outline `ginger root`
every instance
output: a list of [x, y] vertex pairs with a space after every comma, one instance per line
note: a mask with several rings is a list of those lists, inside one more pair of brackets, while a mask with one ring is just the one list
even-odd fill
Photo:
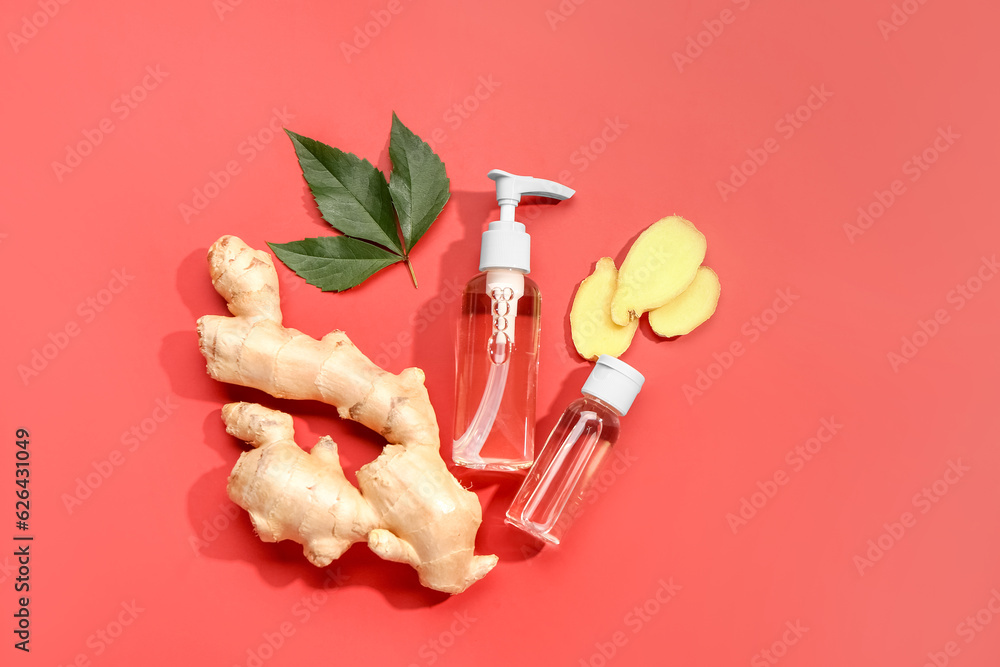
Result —
[[[367, 539], [369, 547], [384, 559], [412, 564], [425, 587], [458, 594], [494, 568], [497, 557], [474, 555], [475, 537], [482, 518], [477, 496], [460, 485], [441, 460], [438, 426], [419, 368], [408, 368], [397, 376], [376, 366], [338, 329], [318, 340], [282, 325], [277, 278], [270, 254], [251, 248], [235, 236], [223, 236], [210, 248], [208, 258], [212, 281], [235, 317], [204, 316], [198, 320], [199, 345], [211, 376], [220, 381], [256, 388], [279, 398], [314, 399], [336, 406], [341, 417], [361, 423], [381, 434], [389, 443], [377, 459], [358, 471], [360, 494], [343, 476], [332, 440], [321, 440], [319, 453], [307, 455], [293, 443], [288, 417], [256, 406], [230, 408], [226, 419], [230, 432], [258, 446], [238, 462], [229, 485], [231, 497], [249, 512], [262, 540], [292, 539], [303, 544], [310, 561], [320, 566], [339, 556], [353, 542]], [[325, 505], [331, 517], [318, 518], [314, 511]], [[320, 484], [321, 494], [309, 488], [310, 479]]]
[[303, 544], [306, 557], [315, 565], [323, 567], [340, 557], [353, 543], [367, 540], [368, 534], [378, 526], [378, 520], [374, 512], [355, 487], [348, 482], [341, 467], [336, 444], [328, 437], [324, 437], [307, 454], [294, 442], [291, 416], [250, 403], [230, 403], [223, 407], [223, 419], [230, 434], [256, 447], [241, 455], [229, 478], [227, 490], [230, 499], [249, 512], [254, 528], [262, 541], [271, 542], [290, 539]]

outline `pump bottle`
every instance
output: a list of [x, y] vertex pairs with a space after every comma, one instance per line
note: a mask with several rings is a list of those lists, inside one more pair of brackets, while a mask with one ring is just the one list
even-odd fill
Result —
[[573, 521], [579, 514], [581, 504], [612, 453], [620, 431], [619, 418], [627, 413], [644, 382], [644, 377], [629, 365], [611, 356], [601, 355], [582, 390], [583, 396], [570, 404], [558, 421], [515, 497], [506, 515], [506, 522], [552, 544], [559, 544]]
[[540, 324], [540, 294], [536, 283], [526, 276], [530, 270], [530, 237], [523, 224], [515, 221], [515, 210], [523, 195], [539, 196], [562, 200], [572, 197], [574, 190], [551, 181], [493, 170], [488, 175], [496, 184], [496, 195], [500, 210], [500, 219], [490, 223], [482, 238], [479, 273], [468, 282], [463, 294], [456, 349], [456, 408], [453, 459], [456, 464], [474, 469], [508, 471], [530, 467], [534, 457], [535, 404]]

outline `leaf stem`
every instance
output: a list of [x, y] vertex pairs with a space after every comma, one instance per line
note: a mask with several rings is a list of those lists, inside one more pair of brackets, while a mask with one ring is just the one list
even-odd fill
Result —
[[404, 259], [404, 263], [405, 263], [408, 269], [415, 288], [418, 288], [418, 284], [417, 279], [415, 275], [414, 269], [409, 257], [407, 255]]

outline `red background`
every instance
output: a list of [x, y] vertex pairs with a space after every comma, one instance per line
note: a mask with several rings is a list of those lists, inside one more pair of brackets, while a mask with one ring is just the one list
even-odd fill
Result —
[[[0, 258], [5, 306], [0, 514], [0, 632], [4, 664], [257, 664], [490, 665], [774, 664], [797, 665], [995, 665], [1000, 657], [1000, 621], [986, 606], [999, 582], [997, 281], [974, 281], [1000, 247], [997, 219], [997, 11], [993, 3], [903, 2], [892, 31], [893, 2], [564, 2], [532, 3], [409, 2], [155, 3], [12, 0], [4, 3], [2, 208]], [[475, 272], [480, 232], [495, 212], [489, 168], [567, 180], [578, 195], [542, 210], [530, 224], [543, 314], [538, 436], [543, 438], [589, 372], [570, 348], [567, 312], [576, 286], [603, 254], [621, 260], [631, 240], [650, 223], [675, 211], [695, 222], [710, 240], [706, 262], [720, 274], [724, 292], [715, 318], [689, 336], [662, 342], [644, 324], [624, 359], [646, 373], [648, 385], [625, 420], [621, 445], [636, 461], [607, 482], [561, 548], [540, 551], [501, 522], [515, 486], [509, 481], [469, 477], [485, 508], [478, 550], [502, 557], [494, 572], [459, 597], [421, 589], [410, 567], [383, 562], [358, 545], [329, 570], [340, 574], [331, 587], [293, 543], [261, 544], [242, 511], [230, 521], [224, 480], [241, 450], [220, 424], [220, 406], [231, 399], [256, 400], [291, 412], [303, 446], [331, 433], [351, 471], [376, 456], [381, 441], [320, 404], [284, 402], [209, 380], [196, 345], [195, 318], [225, 311], [206, 274], [205, 249], [222, 234], [236, 234], [256, 247], [330, 232], [316, 213], [287, 138], [264, 132], [277, 107], [289, 128], [387, 165], [391, 111], [436, 146], [451, 175], [452, 201], [414, 252], [419, 291], [400, 264], [345, 295], [323, 294], [281, 268], [285, 322], [315, 336], [341, 327], [372, 357], [387, 353], [391, 370], [422, 366], [446, 442], [451, 436], [455, 304], [441, 310], [440, 296]], [[12, 649], [15, 428], [31, 431], [32, 491], [31, 655]], [[786, 454], [815, 436], [825, 417], [843, 427], [798, 471]], [[767, 161], [724, 199], [717, 185], [768, 144]], [[231, 160], [239, 170], [187, 221], [182, 211]], [[876, 213], [897, 179], [895, 200], [861, 235], [848, 236], [862, 206]], [[774, 493], [743, 526], [729, 520], [761, 487]], [[374, 17], [391, 18], [356, 54], [344, 50]], [[951, 461], [969, 470], [938, 484], [934, 502], [913, 497], [945, 477]], [[110, 465], [89, 496], [67, 506], [83, 480]], [[86, 155], [68, 174], [53, 167], [83, 141]], [[769, 310], [779, 289], [799, 297], [779, 316]], [[685, 396], [702, 371], [714, 377], [702, 396]], [[940, 155], [932, 148], [939, 129], [959, 136]], [[119, 293], [105, 292], [116, 270], [133, 276]], [[906, 163], [926, 150], [935, 163], [916, 173]], [[52, 357], [36, 375], [23, 372], [45, 348]], [[813, 88], [831, 93], [817, 109], [804, 109]], [[122, 436], [144, 425], [148, 432], [131, 451]], [[956, 284], [980, 288], [960, 309]], [[796, 112], [805, 120], [791, 133], [780, 119]], [[661, 581], [681, 587], [666, 604]], [[675, 52], [697, 56], [678, 67]]]

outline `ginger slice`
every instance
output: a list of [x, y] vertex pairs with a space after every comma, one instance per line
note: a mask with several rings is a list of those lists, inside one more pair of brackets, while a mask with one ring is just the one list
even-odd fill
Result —
[[687, 334], [710, 318], [715, 312], [721, 291], [720, 281], [716, 273], [710, 267], [702, 266], [697, 271], [694, 279], [687, 289], [668, 303], [648, 313], [649, 323], [654, 332], [663, 337], [670, 337]]
[[582, 281], [573, 300], [570, 316], [572, 338], [577, 351], [584, 359], [595, 360], [602, 354], [618, 357], [627, 350], [639, 325], [639, 319], [633, 319], [622, 327], [611, 319], [611, 304], [618, 280], [618, 272], [611, 257], [603, 257], [597, 263], [593, 273]]
[[693, 281], [698, 268], [703, 262], [707, 246], [705, 236], [690, 222], [678, 216], [669, 216], [658, 221], [642, 232], [632, 245], [618, 272], [618, 281], [611, 307], [611, 317], [615, 323], [623, 326], [640, 317], [642, 313], [662, 306], [682, 293]]

